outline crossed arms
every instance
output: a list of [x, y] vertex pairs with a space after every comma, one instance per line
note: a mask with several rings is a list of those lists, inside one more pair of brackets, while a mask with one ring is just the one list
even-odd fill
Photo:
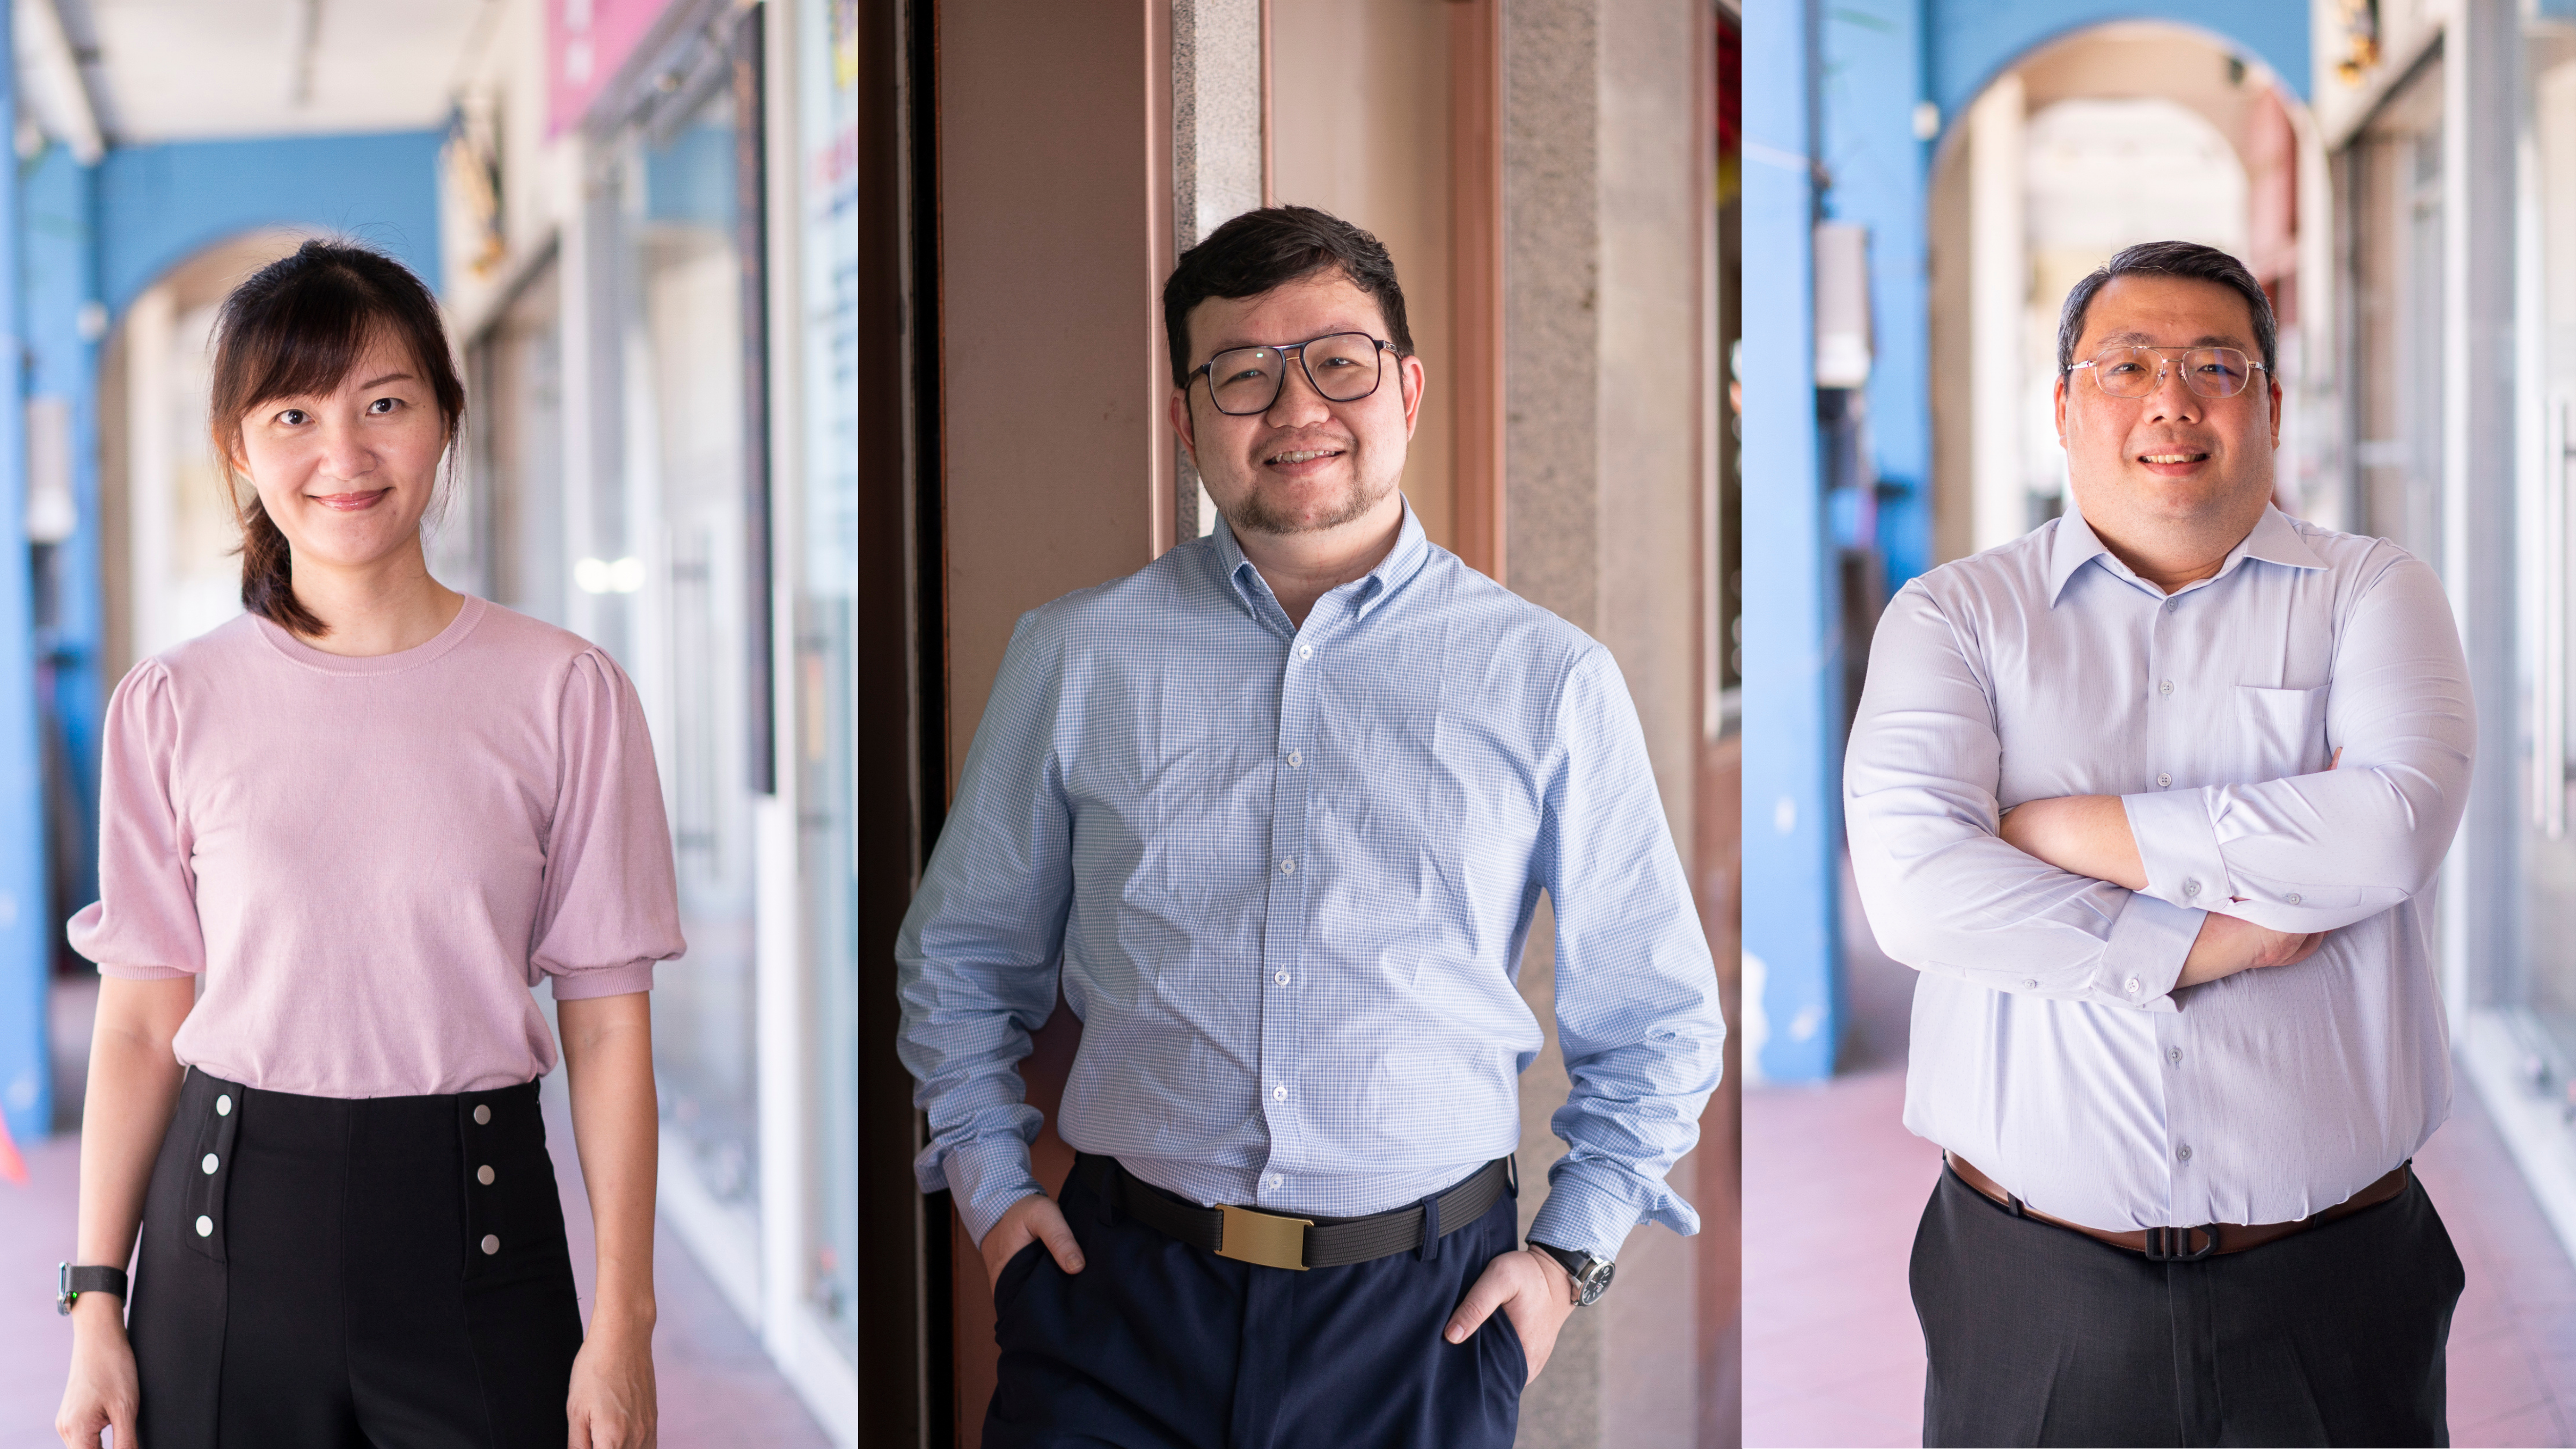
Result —
[[[2006, 843], [2051, 866], [2137, 892], [2149, 888], [2148, 875], [2120, 796], [2088, 795], [2032, 800], [2003, 813], [1997, 834]], [[2176, 988], [2194, 986], [2245, 970], [2294, 963], [2314, 954], [2327, 933], [2277, 931], [2217, 910], [2208, 910], [2174, 983]]]

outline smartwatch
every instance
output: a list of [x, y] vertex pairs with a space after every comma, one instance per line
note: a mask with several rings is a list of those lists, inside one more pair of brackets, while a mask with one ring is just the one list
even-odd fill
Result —
[[1527, 1245], [1555, 1259], [1569, 1275], [1576, 1307], [1590, 1306], [1600, 1298], [1610, 1285], [1615, 1269], [1614, 1260], [1562, 1248], [1532, 1239]]
[[83, 1293], [98, 1292], [108, 1293], [122, 1300], [128, 1296], [128, 1276], [122, 1268], [95, 1266], [76, 1267], [62, 1262], [58, 1267], [57, 1306], [59, 1315], [69, 1316], [76, 1299]]

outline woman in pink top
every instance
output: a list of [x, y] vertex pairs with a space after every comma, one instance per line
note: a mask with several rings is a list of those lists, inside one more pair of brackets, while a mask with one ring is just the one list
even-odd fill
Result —
[[[636, 1449], [654, 1442], [652, 1245], [657, 1124], [647, 1001], [655, 962], [681, 953], [672, 858], [649, 740], [634, 689], [612, 661], [576, 636], [444, 588], [427, 573], [419, 530], [464, 407], [434, 299], [415, 277], [375, 251], [317, 240], [247, 280], [224, 304], [210, 413], [218, 456], [256, 495], [242, 506], [244, 617], [134, 667], [115, 692], [105, 732], [99, 901], [71, 921], [70, 939], [104, 974], [85, 1109], [76, 1267], [65, 1269], [75, 1357], [57, 1426], [66, 1444], [175, 1449], [356, 1449], [360, 1446]], [[543, 976], [557, 999], [575, 1134], [597, 1227], [597, 1295], [585, 1337], [537, 1097], [557, 1045], [530, 991]], [[131, 1311], [120, 1302], [140, 1222]]]

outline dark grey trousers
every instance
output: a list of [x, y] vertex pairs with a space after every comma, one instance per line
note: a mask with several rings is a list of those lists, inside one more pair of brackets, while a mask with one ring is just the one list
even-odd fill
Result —
[[1928, 1353], [1923, 1437], [1925, 1445], [2446, 1445], [2445, 1345], [2464, 1270], [2419, 1181], [2388, 1202], [2243, 1253], [2165, 1264], [2012, 1211], [1975, 1191], [1945, 1168], [1925, 1210], [1913, 1248], [1909, 1279]]

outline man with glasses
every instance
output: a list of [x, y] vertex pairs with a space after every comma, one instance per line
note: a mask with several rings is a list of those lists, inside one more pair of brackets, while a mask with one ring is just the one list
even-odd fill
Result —
[[1888, 954], [1918, 969], [1904, 1121], [1948, 1158], [1914, 1241], [1910, 1280], [1927, 1345], [1926, 1444], [2446, 1443], [2443, 1354], [2462, 1269], [2409, 1161], [2448, 1114], [2447, 1035], [2429, 947], [2434, 877], [2464, 809], [2474, 719], [2462, 652], [2438, 578], [2401, 548], [2291, 519], [2271, 505], [2281, 411], [2271, 303], [2239, 261], [2207, 246], [2165, 241], [2127, 248], [2069, 293], [2059, 327], [2056, 414], [2075, 509], [2016, 541], [1929, 573], [1900, 590], [1878, 625], [1844, 779], [1853, 863], [1873, 928]]
[[[900, 943], [903, 1050], [933, 1137], [918, 1166], [925, 1191], [948, 1187], [993, 1281], [1001, 1357], [984, 1445], [1503, 1447], [1513, 1441], [1519, 1399], [1570, 1314], [1605, 1291], [1623, 1238], [1644, 1221], [1694, 1232], [1695, 1213], [1665, 1182], [1716, 1082], [1722, 1033], [1714, 976], [1627, 691], [1606, 649], [1431, 545], [1398, 488], [1425, 384], [1391, 260], [1374, 237], [1317, 210], [1283, 206], [1240, 215], [1182, 256], [1162, 298], [1173, 366], [1170, 419], [1217, 507], [1220, 526], [1131, 576], [1057, 600], [1020, 620]], [[1552, 1124], [1568, 1144], [1523, 1250], [1517, 1236], [1518, 1078], [1545, 1040], [1513, 982], [1542, 890], [1555, 911], [1555, 1015], [1573, 1090]], [[1040, 1125], [1014, 1071], [1060, 984], [1085, 1029], [1057, 1125], [1080, 1155], [1059, 1203], [1032, 1176], [1028, 1148]]]

